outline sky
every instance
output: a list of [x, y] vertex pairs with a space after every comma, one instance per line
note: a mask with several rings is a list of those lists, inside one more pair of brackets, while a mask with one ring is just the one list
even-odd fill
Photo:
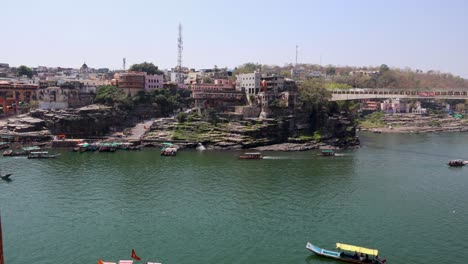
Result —
[[448, 72], [468, 78], [468, 1], [462, 0], [288, 0], [239, 0], [233, 1], [215, 0], [125, 0], [40, 0], [0, 0], [0, 10], [2, 21], [0, 32], [0, 63], [8, 63], [12, 66], [26, 65], [31, 67], [44, 66], [80, 67], [85, 62], [91, 68], [122, 69], [122, 58], [126, 58], [128, 65], [145, 61], [152, 62], [163, 69], [174, 67], [177, 63], [177, 42], [179, 21], [183, 27], [183, 67], [196, 68], [227, 67], [231, 69], [246, 62], [281, 65], [295, 62], [296, 48], [298, 44], [298, 62], [324, 65], [351, 66], [377, 66], [384, 64], [394, 67]]

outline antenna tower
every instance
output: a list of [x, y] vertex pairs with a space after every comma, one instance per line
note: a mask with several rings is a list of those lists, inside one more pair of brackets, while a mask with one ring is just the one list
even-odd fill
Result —
[[298, 60], [298, 47], [300, 46], [296, 45], [296, 52], [295, 65], [297, 68]]
[[126, 68], [126, 58], [123, 58], [123, 69], [125, 72]]
[[183, 82], [182, 73], [182, 54], [183, 48], [182, 29], [182, 25], [183, 24], [179, 23], [178, 30], [178, 63], [177, 67], [178, 79], [178, 83], [182, 83]]

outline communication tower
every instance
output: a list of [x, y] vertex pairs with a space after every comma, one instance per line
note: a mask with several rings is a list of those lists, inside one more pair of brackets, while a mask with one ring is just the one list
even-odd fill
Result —
[[182, 29], [182, 25], [183, 24], [179, 23], [178, 30], [178, 58], [177, 71], [177, 75], [178, 83], [182, 83], [183, 82], [182, 71], [182, 56], [183, 46]]

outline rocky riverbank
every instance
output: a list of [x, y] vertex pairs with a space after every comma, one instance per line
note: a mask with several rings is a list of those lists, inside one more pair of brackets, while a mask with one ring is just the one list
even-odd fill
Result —
[[449, 115], [429, 115], [425, 116], [414, 114], [396, 114], [388, 115], [388, 114], [383, 117], [381, 125], [372, 127], [358, 127], [364, 131], [371, 131], [379, 133], [420, 133], [443, 132], [464, 132], [468, 131], [468, 119], [462, 118], [455, 118]]
[[[256, 119], [229, 121], [225, 119], [215, 123], [204, 121], [199, 117], [180, 123], [175, 117], [154, 119], [148, 132], [138, 137], [142, 144], [159, 146], [163, 142], [174, 142], [179, 148], [195, 148], [200, 142], [208, 149], [224, 150], [243, 149], [273, 150], [282, 151], [299, 151], [323, 148], [345, 148], [359, 146], [359, 141], [355, 134], [356, 128], [355, 124], [345, 116], [336, 114], [326, 117], [320, 130], [312, 134], [308, 133], [310, 129], [308, 115], [298, 115], [280, 118], [260, 120]], [[16, 141], [25, 142], [50, 140], [57, 135], [64, 135], [68, 138], [75, 138], [88, 139], [95, 138], [104, 139], [117, 132], [121, 134], [123, 141], [136, 123], [131, 114], [101, 105], [92, 105], [78, 109], [54, 111], [36, 110], [26, 115], [22, 115], [7, 119], [0, 124], [3, 136], [14, 137]], [[40, 139], [31, 137], [35, 135], [40, 135]]]
[[270, 119], [262, 120], [254, 119], [231, 122], [213, 124], [200, 120], [194, 120], [190, 122], [179, 123], [176, 119], [172, 118], [161, 119], [154, 122], [150, 132], [141, 139], [145, 142], [162, 142], [166, 141], [175, 142], [180, 148], [191, 148], [195, 147], [200, 143], [204, 145], [207, 149], [222, 150], [250, 149], [280, 151], [300, 151], [323, 148], [346, 148], [359, 146], [359, 141], [355, 134], [355, 128], [351, 121], [344, 117], [340, 116], [330, 116], [327, 121], [327, 125], [323, 128], [321, 133], [316, 133], [313, 135], [307, 135], [308, 126], [304, 119], [299, 116], [280, 119]]

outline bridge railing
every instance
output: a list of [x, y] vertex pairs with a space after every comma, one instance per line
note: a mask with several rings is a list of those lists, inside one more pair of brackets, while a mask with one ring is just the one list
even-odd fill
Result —
[[439, 89], [435, 90], [421, 89], [385, 89], [363, 88], [358, 88], [354, 89], [332, 89], [329, 91], [333, 94], [362, 94], [385, 95], [404, 95], [425, 97], [444, 96], [468, 96], [468, 89]]

